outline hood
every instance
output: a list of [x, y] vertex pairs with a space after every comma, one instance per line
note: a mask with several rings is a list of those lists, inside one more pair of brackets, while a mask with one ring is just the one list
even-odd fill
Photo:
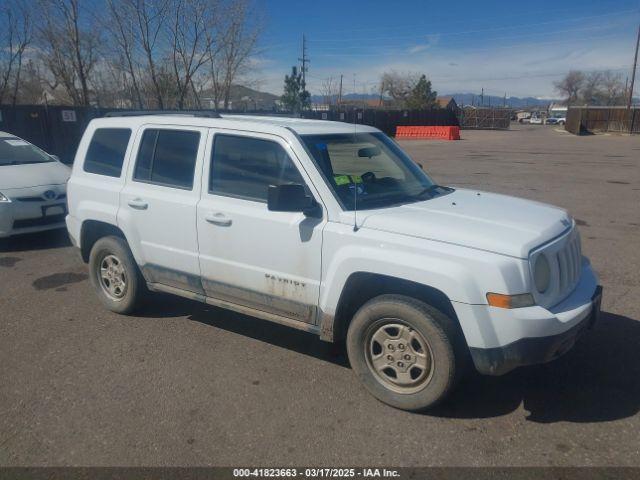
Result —
[[572, 221], [566, 210], [538, 202], [497, 194], [460, 189], [453, 192], [422, 202], [384, 209], [358, 212], [360, 227], [385, 231], [454, 244], [526, 259], [532, 249], [559, 235], [572, 226]]
[[65, 165], [57, 161], [50, 162], [18, 165], [6, 165], [0, 166], [0, 192], [4, 190], [24, 188], [36, 186], [63, 184], [67, 182], [71, 173], [71, 169]]

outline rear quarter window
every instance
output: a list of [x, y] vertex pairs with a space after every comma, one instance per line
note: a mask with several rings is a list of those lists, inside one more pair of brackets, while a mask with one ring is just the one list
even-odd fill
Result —
[[83, 168], [85, 172], [112, 177], [120, 177], [127, 147], [132, 133], [130, 129], [120, 128], [100, 128], [95, 130], [86, 154]]

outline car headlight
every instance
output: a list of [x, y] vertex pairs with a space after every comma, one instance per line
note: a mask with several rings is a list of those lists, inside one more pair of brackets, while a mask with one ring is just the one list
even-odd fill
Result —
[[534, 281], [536, 289], [539, 293], [543, 293], [549, 288], [551, 276], [551, 271], [549, 262], [545, 254], [539, 254], [535, 262], [534, 269]]
[[10, 199], [0, 192], [0, 203], [7, 203], [11, 201]]

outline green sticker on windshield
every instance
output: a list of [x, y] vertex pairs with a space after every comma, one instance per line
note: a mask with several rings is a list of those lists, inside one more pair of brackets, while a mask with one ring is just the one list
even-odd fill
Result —
[[348, 176], [350, 175], [335, 174], [334, 176], [334, 180], [337, 186], [345, 185], [353, 183], [362, 183], [362, 179], [360, 176], [356, 175]]

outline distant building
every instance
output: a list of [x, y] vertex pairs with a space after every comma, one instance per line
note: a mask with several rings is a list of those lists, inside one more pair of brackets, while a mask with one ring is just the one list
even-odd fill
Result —
[[446, 109], [454, 111], [457, 111], [459, 108], [455, 100], [452, 96], [440, 96], [436, 98], [436, 105], [440, 108]]
[[558, 116], [566, 116], [568, 109], [569, 108], [565, 105], [560, 104], [556, 103], [551, 103], [548, 109], [549, 116], [553, 117]]

